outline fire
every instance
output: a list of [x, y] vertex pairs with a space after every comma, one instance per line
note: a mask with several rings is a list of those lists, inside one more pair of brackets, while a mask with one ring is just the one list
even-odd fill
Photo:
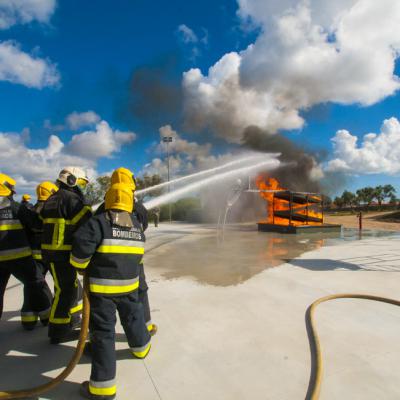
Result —
[[296, 226], [307, 225], [319, 225], [323, 224], [323, 216], [321, 204], [321, 197], [314, 194], [291, 192], [285, 188], [281, 187], [277, 179], [273, 178], [266, 178], [260, 175], [256, 180], [256, 184], [260, 192], [261, 197], [267, 201], [267, 219], [259, 222], [277, 225], [292, 225]]

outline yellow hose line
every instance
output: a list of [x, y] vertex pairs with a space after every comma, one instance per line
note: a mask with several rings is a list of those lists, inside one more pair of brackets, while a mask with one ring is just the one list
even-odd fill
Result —
[[312, 303], [308, 309], [306, 315], [306, 324], [308, 332], [311, 352], [311, 358], [312, 364], [308, 389], [306, 396], [306, 400], [319, 400], [323, 370], [322, 354], [320, 342], [315, 325], [315, 310], [318, 305], [324, 302], [336, 299], [344, 299], [348, 298], [357, 299], [362, 299], [383, 302], [398, 306], [400, 306], [400, 301], [388, 298], [363, 294], [338, 294], [330, 295], [320, 298]]
[[49, 381], [49, 382], [33, 388], [23, 390], [9, 391], [4, 391], [0, 392], [0, 400], [18, 399], [40, 395], [54, 388], [66, 379], [67, 377], [72, 371], [79, 361], [84, 349], [87, 336], [89, 322], [90, 308], [88, 293], [88, 279], [84, 275], [83, 287], [84, 285], [83, 298], [83, 307], [81, 329], [79, 338], [75, 353], [66, 367], [58, 376]]

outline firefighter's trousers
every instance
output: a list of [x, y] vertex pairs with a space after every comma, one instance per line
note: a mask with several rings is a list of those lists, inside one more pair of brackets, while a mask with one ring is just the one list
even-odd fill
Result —
[[113, 396], [116, 392], [116, 385], [115, 380], [116, 370], [115, 337], [116, 309], [117, 310], [129, 345], [134, 356], [144, 358], [147, 354], [150, 348], [150, 336], [145, 324], [143, 314], [143, 307], [139, 301], [137, 292], [133, 292], [129, 294], [118, 296], [110, 296], [94, 294], [90, 294], [90, 303], [91, 307], [90, 318], [90, 326], [92, 365], [89, 390], [93, 395]]
[[2, 303], [8, 280], [11, 275], [15, 276], [24, 286], [24, 299], [21, 311], [21, 321], [24, 327], [29, 328], [34, 327], [37, 322], [38, 318], [45, 322], [49, 317], [52, 296], [49, 288], [42, 275], [37, 269], [33, 259], [30, 257], [23, 258], [0, 262], [0, 282], [1, 312], [3, 307]]
[[152, 330], [152, 325], [150, 309], [148, 295], [148, 286], [146, 282], [146, 279], [144, 271], [144, 267], [143, 263], [139, 263], [139, 286], [138, 290], [139, 300], [141, 303], [143, 307], [144, 319], [148, 330]]
[[52, 275], [54, 283], [54, 297], [49, 320], [49, 329], [48, 336], [51, 338], [60, 338], [68, 334], [71, 330], [79, 321], [82, 308], [82, 287], [75, 270], [68, 262], [56, 262], [50, 264], [50, 271]]

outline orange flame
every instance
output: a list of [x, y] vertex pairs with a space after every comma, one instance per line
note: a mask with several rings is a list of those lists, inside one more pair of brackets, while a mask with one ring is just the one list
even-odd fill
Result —
[[[297, 226], [304, 225], [321, 225], [323, 222], [323, 214], [321, 208], [321, 198], [315, 195], [303, 196], [303, 201], [300, 203], [287, 199], [277, 198], [276, 193], [280, 191], [289, 193], [286, 188], [281, 187], [277, 179], [273, 178], [267, 178], [261, 175], [256, 178], [256, 184], [259, 190], [261, 190], [260, 195], [263, 198], [267, 201], [267, 219], [261, 222], [278, 225], [293, 225]], [[291, 193], [296, 199], [296, 193]]]

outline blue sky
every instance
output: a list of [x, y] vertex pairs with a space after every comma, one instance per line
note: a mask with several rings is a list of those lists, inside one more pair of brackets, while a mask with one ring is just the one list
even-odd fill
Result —
[[[207, 164], [208, 158], [229, 153], [238, 148], [238, 137], [214, 131], [215, 124], [198, 85], [200, 81], [214, 86], [208, 70], [229, 52], [235, 52], [241, 60], [240, 90], [264, 90], [260, 95], [271, 98], [271, 83], [282, 79], [281, 72], [267, 73], [274, 43], [267, 40], [274, 33], [284, 34], [262, 13], [271, 14], [272, 1], [264, 0], [235, 1], [219, 0], [196, 2], [180, 1], [154, 2], [119, 0], [112, 2], [101, 0], [95, 2], [71, 0], [43, 0], [43, 9], [34, 12], [30, 18], [22, 17], [16, 11], [5, 10], [11, 17], [0, 26], [0, 134], [7, 135], [6, 145], [20, 148], [15, 157], [24, 157], [25, 152], [30, 154], [26, 160], [15, 160], [16, 164], [33, 163], [39, 156], [42, 167], [34, 171], [13, 165], [14, 160], [11, 156], [1, 161], [0, 169], [15, 175], [23, 190], [30, 190], [41, 178], [40, 173], [47, 179], [62, 162], [80, 162], [100, 174], [124, 165], [140, 173], [148, 163], [148, 171], [164, 173], [163, 157], [155, 143], [160, 141], [159, 127], [168, 125], [186, 152], [182, 158], [176, 157], [176, 171], [191, 171]], [[345, 71], [346, 79], [329, 75], [330, 85], [345, 87], [349, 81], [354, 83], [356, 95], [350, 94], [344, 89], [339, 93], [332, 89], [316, 94], [314, 99], [284, 106], [297, 110], [302, 120], [290, 117], [276, 129], [296, 142], [327, 153], [319, 170], [338, 169], [347, 174], [347, 188], [354, 190], [363, 186], [391, 183], [400, 191], [399, 167], [369, 167], [368, 157], [386, 156], [382, 152], [374, 156], [367, 152], [354, 160], [351, 155], [334, 151], [331, 140], [338, 130], [346, 130], [361, 140], [366, 133], [374, 132], [379, 136], [383, 120], [391, 118], [399, 119], [399, 91], [391, 86], [400, 69], [396, 54], [393, 58], [396, 67], [382, 84], [373, 78], [381, 73], [378, 69], [365, 71], [365, 82], [360, 79], [358, 71]], [[129, 112], [132, 95], [139, 106], [142, 100], [132, 89], [132, 75], [139, 69], [161, 72], [161, 80], [177, 90], [177, 96], [182, 87], [189, 92], [188, 97], [197, 101], [203, 122], [199, 128], [186, 123], [195, 112], [189, 107], [189, 118], [182, 113], [181, 103], [168, 112], [148, 110], [145, 117]], [[20, 71], [15, 72], [22, 54], [42, 63], [48, 71], [46, 79], [37, 75], [25, 79]], [[94, 126], [104, 120], [105, 144], [113, 142], [109, 151], [98, 149], [86, 160], [85, 149], [93, 138], [95, 142], [100, 130]], [[90, 123], [80, 121], [73, 130], [67, 121], [68, 115], [89, 112], [98, 116]], [[192, 68], [199, 68], [202, 75], [189, 90], [182, 75]], [[300, 20], [302, 1], [288, 1], [293, 18]], [[363, 7], [367, 0], [345, 0], [344, 8], [352, 18], [350, 7]], [[329, 28], [329, 23], [319, 18], [319, 6], [314, 6], [311, 22]], [[68, 155], [57, 160], [39, 153], [28, 153], [35, 149], [57, 155], [60, 148]], [[385, 56], [386, 47], [394, 45], [385, 37], [380, 40], [382, 53], [376, 51], [376, 57]], [[278, 7], [273, 10], [282, 21], [288, 11]], [[47, 147], [51, 135], [56, 135], [63, 144], [53, 143], [53, 147]], [[241, 129], [242, 124], [250, 122], [240, 116], [234, 128]], [[255, 42], [253, 54], [239, 53]], [[392, 124], [392, 143], [397, 134], [397, 124]], [[93, 134], [81, 136], [71, 143], [71, 137], [86, 132]], [[5, 60], [12, 50], [15, 57], [11, 63]], [[281, 45], [274, 49], [275, 53], [288, 50]], [[389, 154], [390, 161], [394, 165], [398, 155]], [[1, 44], [9, 52], [1, 56]], [[398, 15], [392, 11], [394, 27]], [[265, 121], [265, 129], [271, 131], [270, 123]], [[359, 89], [363, 83], [372, 90]], [[210, 151], [205, 146], [207, 142], [213, 143]], [[236, 63], [233, 56], [227, 68]], [[340, 169], [338, 162], [328, 163], [340, 158]], [[303, 85], [298, 92], [305, 94]], [[40, 66], [32, 63], [32, 70]], [[93, 145], [105, 146], [99, 141]], [[214, 80], [223, 79], [219, 74]]]

